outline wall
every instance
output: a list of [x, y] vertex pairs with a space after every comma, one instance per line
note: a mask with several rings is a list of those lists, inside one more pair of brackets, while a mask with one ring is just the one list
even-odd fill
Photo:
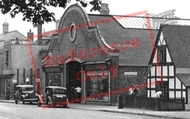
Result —
[[[32, 55], [30, 54], [29, 49], [29, 45], [11, 45], [11, 49], [10, 52], [11, 50], [10, 56], [11, 54], [10, 61], [10, 69], [12, 69], [13, 70], [15, 74], [13, 78], [12, 77], [12, 81], [14, 78], [16, 81], [17, 77], [17, 69], [19, 69], [19, 84], [23, 84], [24, 83], [23, 74], [23, 70], [25, 67], [25, 81], [27, 77], [28, 78], [29, 78], [31, 83], [30, 70], [32, 68], [36, 68], [34, 67], [38, 68], [39, 67], [41, 72], [41, 59], [39, 57], [39, 51], [43, 48], [47, 48], [47, 46], [43, 45], [44, 46], [36, 45], [30, 45], [32, 46], [31, 53], [32, 51]], [[35, 77], [33, 74], [33, 78], [32, 80], [33, 84], [35, 84], [35, 80], [34, 77]], [[32, 61], [31, 59], [33, 56], [34, 60]], [[14, 90], [12, 90], [12, 95], [14, 92]], [[34, 70], [33, 71], [34, 73]]]
[[[143, 85], [147, 83], [146, 82], [144, 79], [143, 81], [144, 77], [147, 67], [137, 66], [120, 66], [119, 69], [119, 89], [123, 89], [122, 93], [126, 95], [130, 94], [129, 93], [128, 89], [132, 86], [137, 84], [137, 85], [141, 86], [139, 87], [140, 91], [139, 89], [139, 95], [145, 95], [146, 87]], [[130, 74], [130, 73], [128, 73], [128, 75], [126, 75], [124, 75], [124, 72], [135, 72], [138, 74], [136, 75], [133, 74], [135, 74], [136, 73], [131, 73], [132, 75], [129, 75]]]

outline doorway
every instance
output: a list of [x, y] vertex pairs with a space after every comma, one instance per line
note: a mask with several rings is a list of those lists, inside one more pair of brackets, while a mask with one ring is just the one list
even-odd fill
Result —
[[77, 95], [77, 91], [76, 93], [75, 88], [80, 87], [81, 89], [81, 81], [80, 81], [77, 79], [82, 76], [79, 74], [78, 76], [77, 73], [80, 72], [81, 68], [81, 64], [79, 62], [75, 61], [72, 62], [70, 62], [66, 64], [66, 86], [68, 93], [67, 93], [69, 100], [69, 102], [75, 102], [74, 100], [81, 98], [81, 95]]

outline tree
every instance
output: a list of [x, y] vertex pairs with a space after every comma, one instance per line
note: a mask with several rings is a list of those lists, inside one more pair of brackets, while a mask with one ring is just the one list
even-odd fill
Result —
[[[24, 14], [22, 20], [25, 21], [32, 22], [33, 25], [36, 26], [39, 24], [43, 24], [46, 22], [48, 22], [55, 21], [55, 17], [54, 19], [55, 14], [51, 12], [49, 12], [47, 8], [48, 6], [65, 8], [70, 1], [71, 0], [1, 0], [0, 3], [0, 9], [3, 14], [11, 13], [10, 14], [13, 19], [18, 13]], [[80, 4], [84, 7], [85, 7], [88, 5], [92, 5], [91, 11], [93, 11], [100, 10], [101, 6], [101, 0], [91, 0], [87, 2], [88, 1], [80, 0], [76, 0], [76, 2]]]

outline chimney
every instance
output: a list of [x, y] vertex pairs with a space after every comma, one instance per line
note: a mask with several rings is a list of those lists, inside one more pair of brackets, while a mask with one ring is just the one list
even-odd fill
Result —
[[42, 24], [39, 24], [37, 29], [37, 33], [39, 34], [37, 34], [38, 38], [38, 45], [42, 45]]
[[9, 27], [9, 23], [5, 22], [3, 24], [3, 34], [5, 34], [9, 32], [8, 27]]
[[106, 3], [102, 3], [101, 5], [100, 14], [105, 15], [109, 15], [110, 10], [109, 9], [109, 5]]
[[31, 32], [31, 28], [28, 33], [27, 31], [27, 38], [31, 38], [29, 39], [32, 43], [33, 41], [33, 32]]
[[56, 21], [56, 29], [57, 31], [59, 26], [60, 20], [61, 19], [59, 19], [57, 20]]

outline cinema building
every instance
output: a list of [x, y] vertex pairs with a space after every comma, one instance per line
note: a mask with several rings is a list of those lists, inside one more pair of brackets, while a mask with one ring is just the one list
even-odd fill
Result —
[[[78, 87], [78, 86], [82, 88], [82, 103], [95, 102], [104, 103], [113, 105], [117, 103], [117, 95], [123, 93], [128, 95], [128, 87], [138, 84], [146, 83], [144, 76], [148, 66], [150, 57], [153, 49], [152, 43], [156, 37], [157, 33], [157, 30], [148, 30], [148, 28], [137, 28], [127, 27], [128, 22], [129, 17], [109, 15], [109, 10], [106, 4], [102, 10], [100, 15], [91, 14], [87, 14], [80, 6], [76, 5], [72, 5], [68, 7], [63, 15], [60, 20], [58, 29], [56, 33], [52, 37], [52, 41], [47, 53], [44, 57], [42, 61], [42, 76], [41, 81], [45, 86], [52, 85], [65, 86], [69, 92], [68, 95], [70, 100], [73, 100], [72, 93], [72, 87]], [[133, 19], [137, 19], [139, 17], [132, 17]]]

